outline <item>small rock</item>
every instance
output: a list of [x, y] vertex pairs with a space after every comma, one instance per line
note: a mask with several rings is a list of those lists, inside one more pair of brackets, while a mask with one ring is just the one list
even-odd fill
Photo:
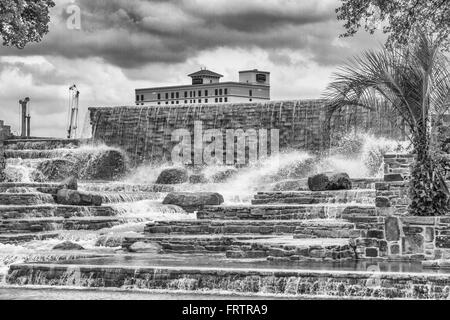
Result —
[[130, 246], [128, 250], [131, 252], [136, 253], [160, 253], [162, 249], [160, 245], [156, 243], [150, 243], [140, 242], [136, 242]]
[[69, 241], [65, 241], [65, 242], [59, 244], [53, 247], [53, 250], [62, 250], [66, 251], [77, 250], [85, 250], [82, 246], [75, 243]]

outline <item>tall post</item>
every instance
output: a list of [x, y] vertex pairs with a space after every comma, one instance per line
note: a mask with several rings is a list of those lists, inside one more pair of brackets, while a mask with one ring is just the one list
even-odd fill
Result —
[[28, 97], [23, 100], [20, 100], [19, 103], [21, 106], [21, 137], [29, 137], [30, 135], [30, 129], [29, 127], [30, 123], [29, 114], [27, 117], [27, 105], [30, 100]]
[[27, 130], [27, 138], [30, 138], [31, 136], [31, 131], [30, 127], [31, 121], [31, 116], [29, 114], [26, 116]]

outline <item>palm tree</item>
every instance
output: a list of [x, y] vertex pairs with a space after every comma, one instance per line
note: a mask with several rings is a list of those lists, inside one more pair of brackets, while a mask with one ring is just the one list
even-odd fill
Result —
[[450, 105], [450, 76], [447, 59], [424, 33], [419, 32], [416, 41], [401, 49], [382, 49], [378, 51], [369, 51], [353, 59], [346, 65], [334, 74], [334, 81], [329, 85], [326, 95], [330, 102], [331, 113], [342, 107], [361, 107], [370, 108], [374, 100], [383, 100], [391, 105], [393, 112], [393, 117], [400, 116], [408, 126], [415, 155], [415, 160], [411, 174], [410, 188], [411, 192], [411, 204], [409, 210], [411, 215], [427, 215], [431, 216], [447, 214], [450, 195], [440, 172], [438, 163], [433, 159], [430, 147], [431, 135], [431, 115], [445, 114]]

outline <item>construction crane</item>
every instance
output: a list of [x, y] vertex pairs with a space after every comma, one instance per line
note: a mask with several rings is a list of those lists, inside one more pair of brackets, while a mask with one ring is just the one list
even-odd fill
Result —
[[79, 97], [80, 93], [75, 84], [69, 88], [69, 108], [68, 127], [68, 131], [67, 129], [68, 135], [68, 139], [72, 139], [76, 138], [78, 125], [79, 100]]

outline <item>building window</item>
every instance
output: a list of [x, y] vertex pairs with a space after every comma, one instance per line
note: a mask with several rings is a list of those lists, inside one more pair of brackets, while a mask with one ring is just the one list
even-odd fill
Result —
[[183, 102], [186, 104], [189, 102], [186, 100]]
[[190, 91], [190, 94], [189, 94], [192, 99], [192, 91]]
[[171, 92], [171, 99], [174, 99], [175, 95], [174, 92]]
[[228, 98], [226, 96], [224, 99], [224, 102], [228, 102]]
[[179, 104], [179, 101], [177, 99], [176, 104]]
[[192, 100], [190, 100], [190, 103], [192, 103]]
[[208, 96], [208, 90], [205, 90], [205, 96]]
[[179, 92], [176, 92], [176, 97], [178, 100], [179, 96]]
[[186, 90], [184, 93], [184, 97], [187, 98], [188, 96], [188, 94]]
[[198, 96], [201, 97], [202, 95], [202, 93], [200, 89], [198, 92]]
[[160, 103], [162, 102], [158, 102], [158, 105], [162, 104]]
[[218, 98], [215, 98], [215, 102], [217, 103], [218, 102]]
[[140, 100], [140, 96], [138, 95], [136, 95], [136, 101], [139, 101]]
[[201, 103], [203, 101], [200, 99], [199, 98], [198, 103]]
[[159, 92], [157, 95], [157, 99], [160, 100], [161, 99], [161, 95]]
[[167, 106], [168, 102], [168, 101], [166, 101], [165, 103]]
[[208, 99], [205, 99], [205, 103], [208, 103]]
[[194, 90], [193, 92], [193, 96], [195, 99], [196, 95], [196, 92]]
[[144, 95], [141, 95], [141, 101], [144, 101]]
[[165, 99], [169, 99], [169, 94], [167, 93], [165, 93]]
[[171, 101], [171, 104], [174, 104], [174, 101]]
[[253, 101], [250, 97], [249, 101], [252, 102]]
[[222, 96], [222, 89], [219, 90], [219, 95]]
[[215, 89], [215, 94], [217, 97], [218, 93], [218, 89]]
[[252, 97], [253, 95], [253, 91], [251, 90], [249, 90], [249, 96]]
[[221, 99], [220, 97], [219, 102], [222, 102], [222, 98]]
[[226, 87], [224, 90], [224, 94], [227, 95], [228, 95], [228, 90]]

